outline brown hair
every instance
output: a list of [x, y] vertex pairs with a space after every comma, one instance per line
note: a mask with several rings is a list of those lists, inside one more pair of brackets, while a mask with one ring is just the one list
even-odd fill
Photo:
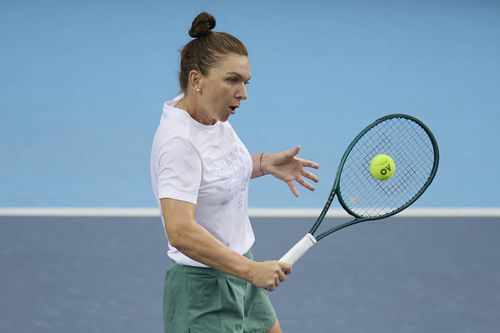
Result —
[[184, 46], [181, 52], [181, 60], [179, 77], [180, 87], [183, 92], [186, 91], [189, 81], [189, 72], [192, 70], [199, 70], [202, 75], [206, 76], [211, 68], [215, 66], [218, 60], [223, 56], [229, 54], [234, 54], [248, 56], [247, 50], [243, 43], [235, 37], [225, 32], [216, 32], [210, 31], [215, 27], [216, 23], [215, 18], [206, 12], [202, 12], [195, 18], [189, 31], [189, 35], [194, 38]]

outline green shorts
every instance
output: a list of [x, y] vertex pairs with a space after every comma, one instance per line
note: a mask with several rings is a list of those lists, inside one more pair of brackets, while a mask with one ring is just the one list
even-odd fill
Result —
[[[265, 290], [236, 277], [213, 269], [181, 265], [173, 263], [166, 273], [165, 280], [163, 308], [165, 333], [260, 333], [267, 332], [274, 324], [276, 320], [276, 314]], [[252, 259], [250, 250], [245, 256]]]

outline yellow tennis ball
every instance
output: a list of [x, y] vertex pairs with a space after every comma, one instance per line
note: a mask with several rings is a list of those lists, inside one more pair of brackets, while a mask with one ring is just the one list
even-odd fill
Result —
[[374, 157], [371, 162], [369, 168], [370, 172], [374, 179], [384, 181], [389, 179], [394, 176], [395, 170], [396, 170], [396, 166], [393, 160], [389, 155], [383, 154], [379, 154]]

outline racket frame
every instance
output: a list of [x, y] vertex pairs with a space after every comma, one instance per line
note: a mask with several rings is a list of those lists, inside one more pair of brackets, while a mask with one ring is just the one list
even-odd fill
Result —
[[[364, 129], [355, 137], [346, 150], [341, 158], [333, 186], [331, 191], [322, 211], [312, 227], [306, 235], [279, 260], [293, 264], [297, 261], [312, 247], [321, 239], [335, 232], [352, 225], [363, 222], [381, 219], [395, 215], [408, 207], [412, 204], [424, 193], [435, 177], [439, 163], [439, 150], [437, 142], [433, 134], [427, 126], [415, 117], [404, 114], [389, 114], [378, 119], [373, 122]], [[370, 130], [382, 122], [396, 118], [401, 118], [410, 120], [417, 124], [425, 131], [429, 138], [433, 147], [434, 155], [434, 162], [429, 177], [419, 191], [407, 202], [396, 209], [380, 216], [367, 217], [361, 216], [352, 211], [345, 202], [339, 192], [341, 175], [346, 161], [351, 151], [360, 139]], [[333, 227], [321, 233], [317, 236], [314, 235], [327, 213], [336, 195], [337, 199], [344, 210], [350, 215], [354, 217], [354, 220]]]
[[[411, 205], [424, 193], [435, 177], [439, 163], [439, 150], [437, 142], [433, 134], [427, 126], [418, 119], [412, 116], [404, 114], [390, 114], [377, 119], [360, 132], [353, 140], [348, 147], [341, 158], [332, 190], [321, 213], [308, 233], [314, 235], [327, 213], [336, 194], [337, 199], [342, 207], [347, 213], [356, 219], [331, 228], [314, 237], [317, 241], [335, 232], [351, 225], [367, 221], [382, 219], [397, 214]], [[379, 216], [371, 217], [364, 217], [357, 214], [350, 209], [338, 191], [340, 187], [340, 179], [346, 161], [350, 153], [361, 137], [362, 137], [370, 130], [382, 122], [395, 118], [400, 118], [407, 119], [416, 123], [426, 132], [432, 144], [434, 153], [434, 163], [429, 176], [427, 180], [421, 188], [408, 202], [396, 209], [388, 213]]]

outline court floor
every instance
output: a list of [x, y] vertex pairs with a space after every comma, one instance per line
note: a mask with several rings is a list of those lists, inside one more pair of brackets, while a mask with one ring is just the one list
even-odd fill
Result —
[[[500, 218], [394, 218], [388, 220], [357, 225], [324, 239], [295, 266], [292, 274], [278, 290], [270, 294], [285, 333], [318, 332], [412, 332], [497, 333], [500, 325]], [[34, 217], [0, 217], [0, 332], [82, 332], [162, 332], [162, 287], [164, 272], [169, 264], [163, 232], [158, 218]], [[253, 249], [255, 257], [260, 260], [278, 258], [305, 233], [312, 219], [296, 218], [253, 218], [253, 224], [257, 239]], [[338, 223], [343, 219], [331, 218], [323, 223]]]

